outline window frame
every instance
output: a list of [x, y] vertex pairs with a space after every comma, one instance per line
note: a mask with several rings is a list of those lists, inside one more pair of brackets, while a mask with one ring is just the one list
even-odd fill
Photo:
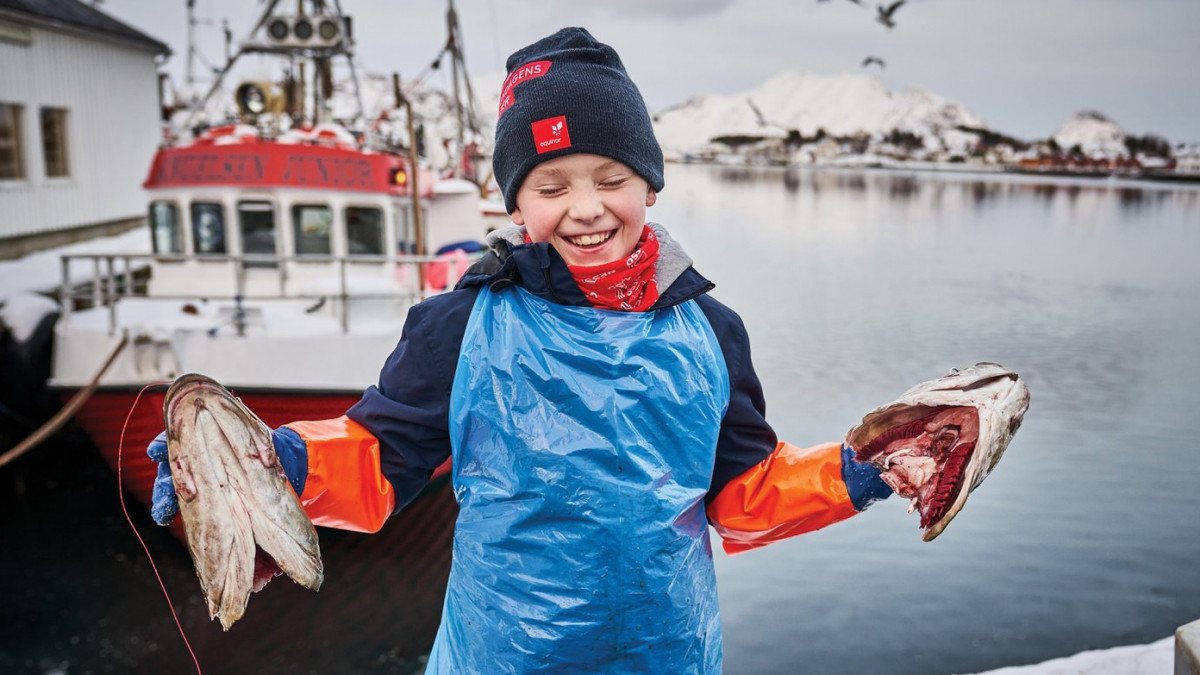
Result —
[[[227, 216], [226, 204], [219, 200], [207, 200], [199, 199], [190, 201], [188, 205], [188, 211], [191, 240], [191, 249], [197, 257], [224, 257], [230, 254], [229, 220]], [[216, 206], [219, 215], [221, 251], [201, 251], [197, 217], [197, 210], [198, 206]]]
[[[279, 249], [280, 244], [278, 234], [278, 204], [274, 200], [263, 198], [248, 198], [238, 200], [235, 207], [237, 219], [238, 250], [243, 259], [247, 257], [270, 257], [274, 260], [266, 261], [257, 261], [246, 266], [255, 266], [272, 267], [276, 266], [280, 254]], [[257, 211], [264, 212], [269, 212], [271, 216], [271, 239], [274, 249], [269, 253], [248, 251], [246, 245], [246, 233], [244, 227], [243, 214], [248, 212], [243, 210], [244, 205], [263, 205], [268, 208]], [[251, 209], [250, 214], [256, 211]]]
[[0, 101], [0, 115], [6, 110], [10, 111], [12, 132], [11, 148], [13, 159], [11, 165], [14, 169], [12, 176], [6, 176], [0, 173], [0, 181], [18, 181], [27, 179], [26, 164], [24, 157], [23, 129], [24, 105], [13, 102]]
[[[176, 257], [186, 255], [186, 249], [180, 216], [181, 211], [178, 201], [171, 199], [151, 200], [148, 206], [147, 220], [151, 231], [151, 240], [153, 255], [157, 257]], [[155, 216], [155, 208], [158, 204], [170, 207], [173, 213], [174, 227], [173, 237], [177, 245], [177, 250], [163, 251], [159, 250], [158, 245], [159, 240], [158, 236], [159, 230]]]
[[[69, 132], [69, 109], [55, 106], [40, 106], [39, 111], [39, 128], [41, 132], [41, 141], [43, 157], [43, 168], [46, 178], [53, 179], [71, 178], [71, 170]], [[55, 155], [52, 159], [51, 139], [56, 142]], [[47, 129], [52, 127], [56, 132], [48, 135]], [[48, 113], [53, 122], [48, 127]]]
[[[387, 238], [387, 214], [384, 206], [377, 204], [347, 204], [342, 207], [342, 219], [345, 236], [347, 256], [385, 256], [389, 254]], [[378, 224], [379, 248], [377, 252], [367, 253], [356, 253], [351, 250], [351, 238], [349, 213], [350, 209], [363, 210], [373, 210], [377, 212], [379, 217]]]
[[[289, 212], [291, 223], [291, 242], [292, 254], [297, 258], [329, 257], [334, 254], [334, 234], [336, 227], [336, 210], [327, 202], [294, 202], [289, 205]], [[325, 238], [327, 250], [320, 252], [301, 251], [300, 243], [304, 238], [300, 231], [300, 224], [299, 216], [302, 209], [320, 209], [322, 208], [328, 213], [328, 220]]]

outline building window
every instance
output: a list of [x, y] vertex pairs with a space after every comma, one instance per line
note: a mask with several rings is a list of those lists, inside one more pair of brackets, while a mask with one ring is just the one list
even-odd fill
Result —
[[182, 242], [179, 225], [178, 210], [174, 203], [160, 201], [150, 203], [149, 217], [152, 234], [153, 252], [161, 254], [182, 254]]
[[14, 104], [0, 102], [0, 180], [24, 178], [24, 169], [22, 160], [21, 137], [21, 124], [22, 106]]
[[224, 212], [222, 204], [214, 202], [193, 202], [190, 206], [194, 252], [203, 255], [222, 255], [226, 253]]
[[332, 227], [332, 211], [329, 206], [321, 204], [300, 204], [292, 206], [292, 213], [295, 255], [329, 255], [331, 251], [330, 235]]
[[346, 224], [348, 245], [348, 253], [352, 255], [384, 255], [384, 232], [383, 213], [381, 209], [374, 207], [347, 207], [344, 212]]
[[44, 156], [47, 177], [64, 177], [69, 175], [67, 127], [67, 110], [59, 108], [41, 108], [40, 115]]

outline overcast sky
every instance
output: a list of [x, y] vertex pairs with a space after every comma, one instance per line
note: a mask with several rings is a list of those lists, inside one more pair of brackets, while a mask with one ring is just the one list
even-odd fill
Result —
[[[1200, 139], [1200, 0], [910, 0], [894, 14], [896, 28], [889, 30], [875, 20], [875, 1], [819, 0], [456, 0], [468, 69], [474, 78], [493, 74], [501, 80], [505, 57], [514, 50], [566, 25], [581, 25], [617, 49], [653, 111], [659, 111], [702, 93], [730, 94], [753, 87], [782, 70], [798, 69], [817, 74], [860, 73], [862, 60], [870, 54], [886, 60], [886, 71], [870, 66], [893, 91], [918, 86], [967, 106], [996, 130], [1027, 139], [1049, 137], [1072, 112], [1088, 109], [1104, 113], [1131, 134], [1159, 133], [1175, 143]], [[445, 41], [447, 2], [436, 0], [341, 0], [342, 10], [351, 15], [360, 59], [370, 71], [414, 77], [432, 61]], [[171, 72], [182, 79], [186, 52], [186, 0], [103, 0], [102, 9], [172, 46]], [[223, 62], [220, 22], [228, 18], [236, 41], [243, 38], [266, 4], [244, 0], [196, 0], [197, 33], [200, 50], [213, 64]], [[295, 10], [295, 0], [282, 0], [280, 10]]]

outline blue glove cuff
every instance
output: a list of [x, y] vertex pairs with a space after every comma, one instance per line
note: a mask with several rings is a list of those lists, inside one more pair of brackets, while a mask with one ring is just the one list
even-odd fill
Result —
[[152, 495], [151, 516], [158, 525], [168, 525], [174, 518], [178, 511], [178, 504], [173, 485], [173, 478], [170, 472], [169, 464], [165, 462], [159, 464], [156, 478], [153, 484]]
[[855, 451], [843, 442], [842, 449], [842, 475], [853, 505], [856, 511], [863, 511], [874, 502], [887, 498], [893, 494], [893, 490], [880, 477], [880, 471], [873, 465], [855, 460]]
[[308, 472], [308, 456], [306, 443], [298, 433], [288, 427], [281, 427], [272, 431], [272, 442], [280, 464], [288, 480], [297, 496], [303, 494]]
[[157, 435], [150, 443], [147, 448], [147, 456], [152, 460], [156, 462], [165, 462], [169, 460], [166, 431], [164, 430]]

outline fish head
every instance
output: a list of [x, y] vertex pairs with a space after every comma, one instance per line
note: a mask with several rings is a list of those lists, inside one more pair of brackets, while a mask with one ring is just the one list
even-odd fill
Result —
[[230, 391], [212, 378], [196, 373], [190, 373], [178, 377], [167, 390], [163, 403], [164, 421], [169, 446], [178, 442], [180, 430], [185, 426], [187, 419], [192, 418], [202, 409], [224, 415], [232, 415], [254, 430], [255, 444], [265, 462], [271, 463], [266, 453], [270, 448], [271, 430]]
[[163, 407], [165, 428], [168, 432], [168, 438], [171, 438], [172, 430], [178, 426], [178, 415], [183, 402], [198, 394], [221, 395], [227, 390], [214, 380], [206, 376], [194, 373], [179, 376], [168, 389], [164, 399]]
[[870, 412], [847, 434], [846, 443], [854, 450], [857, 461], [871, 463], [881, 470], [881, 477], [899, 495], [913, 499], [914, 507], [920, 510], [924, 541], [929, 541], [938, 536], [962, 508], [970, 492], [982, 482], [996, 465], [1022, 421], [1029, 404], [1029, 390], [1016, 373], [996, 363], [981, 362], [970, 368], [953, 370], [946, 376], [918, 384], [893, 401]]

